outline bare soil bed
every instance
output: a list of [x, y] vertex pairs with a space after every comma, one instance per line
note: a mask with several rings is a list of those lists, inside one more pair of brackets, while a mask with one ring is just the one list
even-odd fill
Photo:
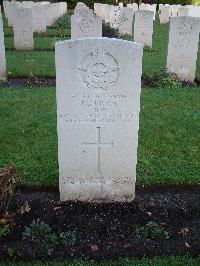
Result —
[[[8, 259], [8, 249], [15, 250], [17, 258], [26, 260], [35, 259], [62, 259], [83, 258], [92, 259], [99, 261], [114, 259], [121, 257], [152, 257], [164, 255], [169, 255], [188, 254], [197, 257], [200, 253], [200, 192], [199, 188], [186, 190], [180, 186], [180, 189], [169, 187], [162, 189], [157, 188], [147, 189], [138, 189], [134, 202], [130, 203], [109, 203], [105, 204], [74, 202], [63, 203], [59, 201], [59, 194], [56, 192], [17, 192], [12, 199], [8, 212], [13, 214], [12, 221], [12, 231], [0, 241], [0, 259]], [[74, 246], [64, 247], [59, 244], [50, 255], [43, 253], [32, 241], [22, 240], [22, 236], [25, 226], [29, 226], [32, 221], [38, 218], [48, 224], [55, 233], [65, 232], [68, 230], [75, 232], [76, 240]], [[168, 234], [168, 239], [162, 238], [150, 237], [139, 239], [136, 235], [137, 229], [145, 225], [149, 222], [154, 222], [163, 228]]]

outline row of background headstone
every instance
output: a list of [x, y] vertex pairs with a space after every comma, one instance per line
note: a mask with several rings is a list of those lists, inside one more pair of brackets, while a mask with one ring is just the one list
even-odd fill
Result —
[[37, 2], [37, 3], [30, 1], [24, 1], [20, 2], [16, 1], [14, 2], [4, 1], [3, 3], [5, 16], [8, 20], [8, 26], [13, 27], [14, 33], [14, 45], [15, 49], [20, 50], [33, 50], [34, 48], [33, 32], [46, 32], [47, 26], [51, 26], [55, 20], [66, 13], [67, 9], [67, 3], [65, 2], [54, 3], [52, 4], [49, 2]]
[[[196, 62], [198, 46], [199, 18], [188, 17], [181, 18], [171, 18], [170, 23], [167, 63], [167, 69], [171, 72], [175, 73], [182, 79], [188, 80], [193, 82], [195, 77]], [[71, 18], [71, 39], [93, 37], [102, 37], [102, 21], [99, 16], [95, 15], [92, 10], [82, 3], [78, 3], [74, 11], [74, 14]], [[20, 47], [20, 49], [32, 49], [33, 43], [33, 31], [30, 17], [32, 13], [30, 8], [20, 8], [19, 7], [15, 8], [20, 13], [14, 12], [17, 16], [14, 25], [14, 39], [15, 47]], [[134, 41], [145, 44], [147, 46], [152, 47], [153, 22], [154, 12], [145, 10], [134, 11]], [[132, 26], [133, 14], [130, 8], [117, 7], [117, 10], [114, 6], [114, 11], [112, 15], [112, 7], [111, 10], [111, 26], [119, 29], [120, 34], [128, 33], [130, 36], [132, 33]], [[175, 39], [171, 32], [175, 32]], [[95, 4], [94, 9], [97, 9], [97, 4]], [[100, 4], [102, 6], [106, 5]], [[106, 20], [105, 15], [104, 18]]]
[[146, 10], [154, 12], [154, 19], [155, 21], [156, 11], [158, 6], [160, 22], [162, 24], [168, 23], [170, 17], [183, 16], [200, 17], [200, 6], [196, 6], [188, 5], [184, 6], [178, 5], [171, 5], [165, 4], [167, 5], [160, 4], [157, 6], [157, 4], [142, 4], [138, 6], [136, 3], [131, 4], [127, 4], [127, 6], [123, 8], [123, 3], [119, 3], [119, 6], [115, 6], [106, 4], [99, 3], [95, 3], [94, 6], [95, 13], [102, 18], [106, 22], [110, 22], [112, 14], [113, 13], [118, 12], [119, 9], [130, 8], [133, 12], [133, 13], [138, 10]]

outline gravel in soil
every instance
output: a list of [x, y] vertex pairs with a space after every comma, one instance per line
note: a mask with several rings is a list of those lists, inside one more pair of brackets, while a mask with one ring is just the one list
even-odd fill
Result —
[[[198, 189], [193, 191], [157, 190], [150, 191], [145, 189], [137, 192], [135, 200], [131, 203], [107, 203], [59, 202], [59, 193], [45, 193], [41, 192], [19, 193], [15, 194], [11, 202], [8, 213], [13, 214], [12, 219], [12, 228], [10, 233], [0, 241], [0, 258], [7, 258], [8, 249], [12, 249], [16, 251], [16, 256], [20, 259], [58, 259], [81, 258], [93, 259], [97, 261], [116, 259], [120, 257], [152, 257], [166, 255], [173, 255], [188, 254], [195, 256], [200, 255], [200, 194]], [[33, 220], [39, 218], [50, 226], [55, 233], [70, 231], [75, 232], [76, 240], [75, 244], [69, 247], [57, 246], [55, 250], [50, 255], [36, 250], [32, 242], [26, 240], [22, 240], [22, 233], [25, 227], [29, 225]], [[137, 239], [136, 234], [137, 228], [144, 226], [149, 222], [155, 222], [168, 233], [169, 238], [158, 239], [150, 237], [143, 239]], [[24, 205], [26, 209], [22, 211]]]

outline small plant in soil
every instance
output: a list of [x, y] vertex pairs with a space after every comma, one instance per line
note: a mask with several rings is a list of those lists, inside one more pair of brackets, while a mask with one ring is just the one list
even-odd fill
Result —
[[163, 89], [178, 89], [182, 87], [182, 84], [175, 74], [170, 74], [165, 72], [167, 71], [162, 69], [159, 73], [155, 73], [153, 74], [149, 73], [145, 73], [143, 76], [143, 84], [151, 87], [155, 87]]
[[23, 239], [23, 240], [27, 240], [31, 242], [37, 251], [42, 252], [40, 253], [51, 255], [54, 251], [55, 249], [58, 245], [71, 246], [75, 244], [76, 240], [75, 234], [69, 231], [70, 232], [63, 232], [59, 234], [59, 235], [53, 232], [52, 233], [52, 228], [50, 226], [39, 219], [35, 220], [34, 219], [30, 225], [31, 226], [26, 226], [24, 231], [22, 235]]
[[54, 250], [56, 246], [59, 243], [57, 235], [52, 232], [52, 230], [49, 225], [45, 223], [39, 219], [35, 220], [34, 219], [30, 225], [31, 226], [26, 226], [24, 231], [22, 235], [23, 236], [23, 240], [28, 240], [32, 242], [35, 247], [39, 248], [39, 250], [50, 255]]
[[169, 235], [167, 231], [161, 226], [154, 222], [148, 222], [147, 224], [141, 227], [137, 227], [136, 230], [136, 234], [135, 239], [140, 240], [155, 239], [160, 240], [169, 239]]
[[13, 248], [8, 248], [7, 251], [7, 255], [11, 258], [13, 258], [16, 254], [16, 250]]
[[10, 226], [8, 225], [0, 225], [0, 242], [2, 238], [6, 236], [10, 233]]
[[60, 240], [63, 245], [68, 246], [72, 246], [74, 245], [76, 241], [76, 237], [74, 232], [68, 231], [69, 232], [64, 232], [60, 233]]
[[157, 83], [157, 85], [159, 88], [170, 89], [179, 89], [181, 87], [181, 83], [177, 78], [175, 75], [169, 74], [163, 74], [165, 75], [161, 76]]

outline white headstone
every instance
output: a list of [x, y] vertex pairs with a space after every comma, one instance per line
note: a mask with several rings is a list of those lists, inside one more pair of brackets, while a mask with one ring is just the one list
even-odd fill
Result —
[[[62, 5], [62, 1], [61, 4], [60, 2], [58, 3], [53, 3], [49, 5], [50, 4], [47, 4], [45, 5], [46, 9], [47, 16], [46, 17], [46, 22], [47, 26], [51, 26], [54, 22], [55, 20], [61, 16], [60, 8], [60, 4]], [[45, 20], [45, 17], [44, 18]]]
[[159, 4], [159, 12], [164, 5], [163, 4]]
[[139, 6], [139, 10], [150, 10], [150, 4], [141, 3]]
[[56, 44], [57, 114], [58, 148], [60, 197], [62, 201], [75, 200], [94, 202], [133, 201], [135, 194], [135, 186], [139, 121], [142, 63], [142, 45], [117, 39], [101, 38], [90, 38], [60, 42]]
[[75, 10], [80, 9], [89, 9], [89, 7], [83, 3], [82, 2], [78, 2], [75, 8]]
[[178, 11], [178, 16], [188, 16], [189, 12], [189, 8], [188, 8], [184, 6], [183, 6], [179, 8]]
[[105, 22], [108, 23], [110, 22], [110, 15], [111, 9], [111, 5], [106, 4], [104, 8], [105, 16]]
[[127, 4], [127, 7], [132, 9], [134, 15], [135, 10], [136, 11], [138, 11], [138, 5], [135, 3], [131, 4]]
[[34, 32], [46, 32], [47, 22], [48, 9], [48, 5], [35, 4], [32, 8], [33, 24]]
[[16, 8], [14, 15], [14, 23], [13, 27], [14, 33], [14, 45], [15, 49], [20, 50], [33, 50], [34, 48], [33, 31], [33, 27], [32, 10], [29, 8]]
[[147, 46], [150, 47], [152, 47], [152, 43], [153, 27], [153, 20], [154, 12], [150, 11], [143, 11], [139, 10], [134, 13], [134, 41], [137, 42], [142, 43]]
[[22, 1], [22, 7], [25, 8], [33, 8], [31, 7], [35, 4], [34, 3], [33, 1]]
[[4, 38], [3, 25], [1, 11], [0, 14], [0, 81], [5, 81], [6, 79], [6, 64], [5, 51]]
[[167, 66], [167, 71], [173, 73], [177, 74], [180, 79], [183, 80], [193, 82], [195, 77], [196, 64], [198, 47], [199, 36], [200, 28], [200, 18], [184, 17], [170, 18], [169, 41], [168, 45]]
[[3, 1], [3, 6], [4, 12], [6, 19], [8, 17], [7, 12], [7, 6], [8, 6], [10, 2], [8, 1]]
[[149, 6], [149, 10], [154, 12], [154, 15], [153, 20], [157, 19], [156, 18], [156, 14], [157, 4], [153, 4]]
[[192, 17], [200, 17], [200, 6], [195, 6], [187, 5], [189, 6], [185, 6], [189, 8], [189, 14], [188, 15]]
[[180, 5], [170, 5], [169, 7], [170, 13], [170, 17], [174, 17], [178, 16], [178, 9], [182, 6]]
[[160, 23], [161, 24], [167, 24], [169, 21], [169, 17], [170, 13], [169, 6], [164, 6], [160, 7], [159, 15]]
[[122, 8], [123, 8], [123, 2], [119, 2], [119, 7]]
[[132, 9], [131, 9], [127, 7], [124, 8], [119, 10], [118, 22], [118, 26], [119, 32], [121, 35], [125, 35], [127, 34], [131, 36], [132, 36], [132, 31], [133, 17], [133, 13]]
[[100, 16], [102, 20], [105, 20], [106, 12], [106, 4], [101, 4], [100, 7]]
[[119, 20], [118, 22], [118, 17], [120, 13], [121, 8], [118, 6], [111, 6], [110, 21], [110, 27], [112, 28], [116, 28], [114, 29], [118, 28], [118, 24]]
[[8, 22], [8, 26], [11, 27], [13, 26], [15, 14], [16, 8], [21, 6], [21, 3], [17, 1], [12, 1], [14, 2], [9, 2], [6, 4], [7, 10], [7, 16]]
[[80, 5], [82, 4], [78, 5], [78, 3], [76, 7], [74, 10], [74, 15], [78, 15], [86, 13], [86, 14], [91, 13], [89, 14], [93, 14], [93, 10], [88, 8], [86, 5]]
[[102, 35], [102, 21], [97, 15], [92, 13], [91, 10], [82, 10], [82, 12], [76, 15], [72, 15], [71, 18], [71, 38], [73, 39], [78, 38], [97, 37], [101, 37]]

